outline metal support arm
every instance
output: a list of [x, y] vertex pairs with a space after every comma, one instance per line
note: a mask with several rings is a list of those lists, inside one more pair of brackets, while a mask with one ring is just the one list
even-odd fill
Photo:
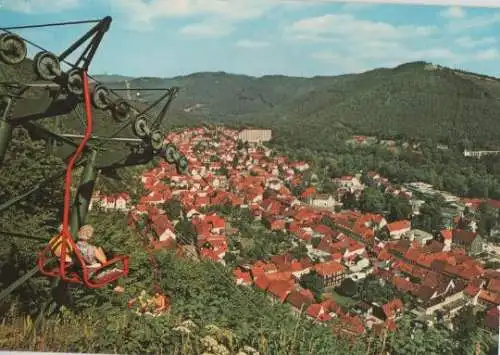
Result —
[[83, 170], [79, 184], [71, 211], [71, 218], [70, 222], [72, 235], [75, 236], [79, 228], [85, 224], [86, 215], [87, 215], [95, 184], [97, 175], [97, 170], [95, 165], [97, 157], [97, 150], [92, 150]]
[[58, 58], [61, 63], [78, 48], [89, 39], [93, 36], [95, 37], [92, 40], [87, 46], [74, 65], [74, 67], [79, 67], [80, 63], [84, 62], [83, 63], [81, 68], [86, 71], [90, 64], [104, 35], [108, 30], [111, 24], [112, 20], [111, 16], [105, 16], [102, 20], [76, 41], [68, 48], [64, 52], [60, 54]]

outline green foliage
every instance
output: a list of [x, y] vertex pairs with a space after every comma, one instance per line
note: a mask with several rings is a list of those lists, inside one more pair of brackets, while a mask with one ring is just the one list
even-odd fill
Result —
[[305, 244], [301, 242], [298, 242], [298, 244], [290, 250], [291, 255], [296, 259], [300, 259], [308, 256], [308, 252], [307, 248]]
[[166, 214], [169, 218], [171, 221], [178, 220], [179, 220], [182, 212], [182, 207], [180, 201], [177, 199], [171, 199], [167, 201], [162, 205], [162, 209], [164, 209]]
[[420, 210], [420, 214], [417, 219], [418, 226], [422, 229], [431, 233], [434, 233], [442, 229], [441, 217], [442, 211], [442, 201], [431, 199], [427, 200], [425, 204], [421, 206]]
[[353, 210], [358, 208], [359, 206], [359, 204], [354, 194], [348, 191], [342, 197], [341, 201], [343, 205], [342, 205], [344, 209]]
[[343, 280], [338, 289], [339, 293], [343, 295], [348, 297], [352, 297], [356, 295], [358, 290], [357, 289], [357, 284], [351, 278], [347, 278]]
[[369, 212], [373, 213], [382, 214], [384, 211], [386, 203], [385, 198], [383, 194], [380, 190], [370, 187], [366, 187], [363, 191], [360, 197], [359, 203], [359, 207], [361, 211], [365, 212]]
[[[142, 242], [135, 232], [127, 228], [125, 216], [118, 213], [103, 213], [92, 212], [88, 221], [96, 230], [96, 244], [104, 247], [107, 252], [124, 253], [130, 256], [130, 275], [119, 282], [125, 289], [125, 294], [113, 294], [110, 287], [94, 290], [70, 288], [75, 306], [71, 310], [65, 309], [51, 316], [42, 313], [35, 325], [26, 320], [23, 327], [22, 313], [13, 310], [0, 326], [1, 348], [30, 349], [61, 351], [139, 353], [173, 353], [200, 354], [203, 350], [202, 338], [210, 334], [233, 350], [249, 345], [266, 354], [283, 354], [311, 352], [317, 354], [346, 353], [348, 346], [347, 342], [334, 337], [329, 329], [315, 325], [304, 319], [297, 320], [290, 312], [288, 306], [273, 306], [263, 293], [235, 285], [230, 272], [219, 264], [208, 262], [193, 263], [175, 256], [170, 251], [158, 251], [154, 255], [159, 265], [160, 275], [154, 280], [147, 253], [142, 248]], [[168, 316], [155, 318], [141, 317], [129, 312], [126, 305], [128, 299], [136, 296], [143, 289], [150, 290], [153, 284], [158, 282], [171, 299], [171, 310]], [[191, 328], [181, 321], [187, 318], [205, 330], [192, 330], [192, 336], [183, 336], [179, 326]], [[363, 351], [361, 343], [353, 348]]]
[[466, 306], [459, 311], [457, 315], [453, 320], [454, 331], [453, 334], [453, 338], [459, 346], [458, 354], [468, 354], [475, 351], [477, 343], [481, 344], [481, 349], [488, 349], [492, 344], [492, 338], [483, 330], [483, 320], [484, 314], [481, 312], [476, 312], [472, 306]]
[[[0, 289], [11, 283], [34, 266], [36, 259], [36, 254], [44, 245], [43, 239], [48, 239], [57, 232], [63, 199], [62, 179], [54, 179], [45, 186], [25, 199], [1, 212], [0, 217], [0, 244]], [[0, 174], [0, 202], [5, 202], [31, 189], [43, 180], [49, 178], [59, 171], [65, 171], [62, 161], [47, 154], [45, 146], [42, 142], [29, 139], [26, 131], [20, 128], [14, 130], [13, 136], [2, 167], [2, 174]], [[38, 312], [42, 306], [39, 299], [46, 299], [48, 295], [43, 286], [47, 284], [45, 280], [33, 279], [11, 294], [10, 300], [20, 298], [19, 305], [24, 312], [33, 313]], [[34, 236], [41, 240], [24, 239], [21, 235]], [[19, 233], [22, 237], [10, 236], [9, 232]]]
[[311, 243], [312, 247], [316, 248], [318, 247], [320, 243], [322, 238], [316, 236], [312, 238]]
[[398, 196], [388, 195], [386, 198], [387, 208], [386, 206], [387, 213], [388, 211], [387, 218], [388, 222], [392, 222], [398, 220], [402, 220], [407, 219], [411, 216], [412, 208], [407, 199]]
[[362, 300], [368, 302], [373, 302], [377, 303], [381, 305], [386, 303], [392, 299], [399, 298], [405, 303], [411, 302], [411, 296], [408, 294], [399, 292], [393, 285], [387, 282], [382, 281], [373, 275], [369, 275], [364, 279], [357, 283], [357, 292], [354, 298]]
[[398, 321], [398, 328], [395, 333], [390, 333], [388, 338], [391, 350], [395, 353], [403, 355], [418, 354], [438, 354], [449, 355], [456, 354], [457, 348], [450, 337], [450, 332], [445, 328], [428, 327], [420, 323], [417, 323], [413, 317], [409, 315], [404, 315], [402, 319]]
[[484, 202], [479, 205], [479, 218], [478, 231], [480, 235], [488, 237], [490, 236], [492, 228], [495, 227], [498, 221], [498, 212], [491, 207], [488, 203]]
[[175, 229], [179, 240], [179, 244], [197, 245], [198, 235], [192, 223], [188, 219], [183, 218], [175, 225]]
[[300, 285], [304, 288], [308, 289], [314, 294], [315, 298], [319, 301], [324, 290], [322, 278], [318, 275], [316, 271], [312, 270], [312, 271], [302, 276], [300, 280]]

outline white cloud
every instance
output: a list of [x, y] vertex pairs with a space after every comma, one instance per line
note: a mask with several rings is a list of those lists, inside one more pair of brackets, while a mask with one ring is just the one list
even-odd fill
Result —
[[441, 16], [446, 18], [453, 19], [465, 18], [466, 14], [465, 10], [461, 7], [457, 6], [452, 6], [440, 12]]
[[302, 4], [291, 1], [265, 0], [161, 0], [108, 0], [113, 10], [120, 12], [130, 19], [130, 21], [134, 23], [148, 24], [158, 19], [198, 16], [206, 16], [226, 21], [237, 21], [258, 18], [277, 6], [287, 6], [296, 7]]
[[484, 50], [478, 52], [474, 54], [472, 59], [474, 60], [481, 61], [495, 61], [500, 59], [500, 50], [499, 50], [495, 48], [492, 48]]
[[303, 19], [292, 24], [285, 32], [288, 36], [297, 39], [307, 39], [306, 45], [310, 45], [312, 40], [316, 40], [315, 46], [321, 45], [324, 49], [312, 53], [311, 57], [329, 66], [335, 67], [339, 72], [358, 72], [377, 67], [391, 67], [405, 62], [421, 60], [440, 63], [446, 65], [457, 65], [465, 61], [463, 54], [446, 45], [451, 41], [444, 40], [442, 31], [436, 27], [409, 25], [398, 26], [385, 22], [360, 19], [351, 14], [331, 14], [323, 16]]
[[453, 33], [467, 31], [488, 27], [500, 23], [500, 13], [496, 12], [492, 12], [491, 14], [486, 15], [460, 19], [456, 19], [448, 23], [446, 29]]
[[326, 15], [303, 19], [292, 24], [286, 31], [286, 33], [299, 39], [307, 39], [328, 40], [348, 37], [352, 40], [361, 40], [365, 38], [384, 40], [391, 40], [415, 37], [423, 37], [428, 36], [436, 32], [437, 28], [430, 26], [419, 26], [409, 25], [397, 26], [384, 22], [380, 22], [358, 19], [351, 14], [328, 14]]
[[267, 47], [271, 44], [268, 42], [262, 41], [258, 41], [247, 39], [243, 39], [236, 42], [236, 46], [246, 48], [260, 48]]
[[456, 38], [455, 43], [461, 47], [470, 49], [478, 47], [492, 45], [498, 42], [497, 41], [494, 37], [492, 37], [474, 38], [470, 36], [463, 36], [463, 37]]
[[64, 11], [76, 8], [81, 4], [80, 0], [1, 0], [0, 4], [2, 8], [15, 12], [26, 13], [55, 13]]
[[212, 22], [206, 21], [208, 22], [203, 22], [195, 23], [188, 25], [180, 29], [179, 33], [183, 35], [197, 37], [221, 37], [227, 35], [233, 31], [233, 27], [226, 23], [220, 23]]

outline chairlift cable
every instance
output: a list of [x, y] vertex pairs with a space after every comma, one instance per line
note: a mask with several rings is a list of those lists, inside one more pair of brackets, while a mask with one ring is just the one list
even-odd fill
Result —
[[1, 27], [0, 30], [5, 31], [21, 29], [32, 29], [36, 28], [53, 27], [70, 25], [85, 24], [94, 23], [98, 23], [101, 21], [99, 20], [84, 20], [80, 21], [70, 21], [64, 22], [52, 23], [33, 25], [12, 26], [6, 27]]

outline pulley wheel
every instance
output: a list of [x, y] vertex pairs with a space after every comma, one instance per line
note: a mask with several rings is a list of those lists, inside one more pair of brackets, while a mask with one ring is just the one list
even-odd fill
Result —
[[61, 75], [61, 69], [59, 60], [57, 56], [52, 53], [45, 51], [39, 53], [35, 56], [34, 61], [35, 71], [39, 77], [44, 80], [51, 81], [55, 80], [57, 77]]
[[83, 94], [83, 82], [82, 75], [80, 70], [76, 68], [75, 68], [71, 70], [70, 70], [67, 75], [67, 87], [68, 91], [75, 95], [79, 95], [78, 96]]
[[113, 117], [115, 120], [119, 122], [123, 122], [129, 119], [132, 113], [131, 110], [130, 105], [124, 100], [118, 100], [118, 101], [114, 103], [113, 112]]
[[164, 136], [161, 131], [157, 130], [151, 133], [151, 145], [153, 149], [153, 150], [158, 151], [163, 147], [164, 140]]
[[110, 105], [109, 102], [110, 93], [109, 89], [104, 86], [100, 85], [96, 85], [93, 91], [92, 98], [92, 103], [95, 108], [99, 109], [104, 110], [108, 109]]
[[6, 64], [13, 65], [21, 63], [25, 59], [27, 55], [27, 48], [26, 44], [22, 38], [14, 34], [6, 33], [0, 35], [0, 60]]
[[183, 174], [187, 172], [188, 168], [188, 161], [186, 157], [185, 156], [181, 156], [176, 163], [176, 169], [179, 174]]
[[143, 139], [147, 137], [150, 132], [146, 119], [143, 117], [137, 117], [134, 122], [133, 127], [133, 133], [139, 138]]
[[177, 151], [177, 149], [175, 145], [171, 143], [170, 143], [166, 145], [164, 149], [164, 157], [166, 161], [170, 164], [172, 164], [176, 162], [175, 155], [174, 155]]

